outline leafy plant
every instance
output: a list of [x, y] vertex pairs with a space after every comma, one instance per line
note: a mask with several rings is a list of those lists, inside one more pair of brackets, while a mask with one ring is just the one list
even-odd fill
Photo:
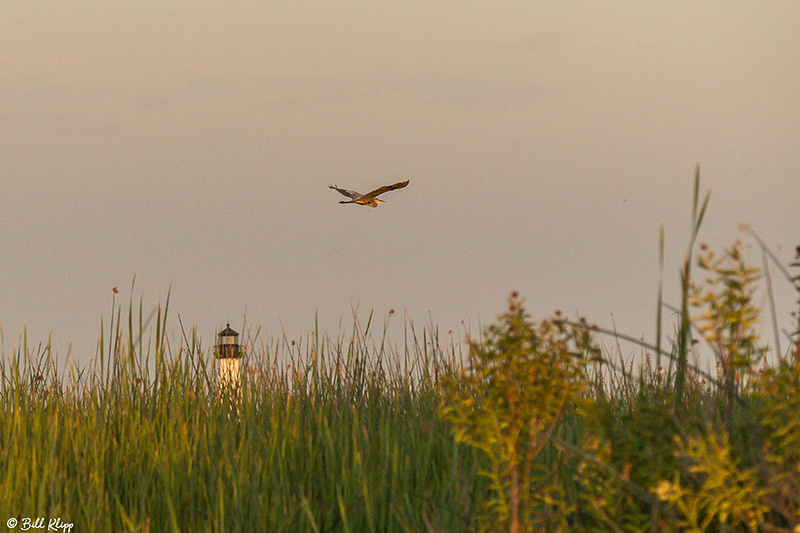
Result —
[[663, 479], [651, 489], [660, 499], [671, 504], [681, 518], [671, 521], [672, 526], [695, 531], [714, 529], [760, 531], [800, 531], [800, 377], [800, 356], [795, 350], [789, 359], [782, 359], [777, 367], [755, 372], [753, 366], [765, 349], [758, 346], [755, 328], [761, 311], [751, 303], [761, 270], [745, 266], [741, 250], [742, 244], [738, 241], [718, 257], [704, 246], [704, 254], [698, 258], [698, 266], [709, 274], [704, 284], [692, 285], [692, 304], [703, 312], [693, 321], [714, 351], [723, 380], [719, 391], [724, 399], [724, 425], [719, 426], [713, 411], [707, 415], [701, 431], [685, 426], [675, 440], [677, 446], [674, 454], [681, 468], [675, 471], [671, 479]]
[[753, 303], [753, 296], [756, 290], [755, 284], [761, 277], [760, 268], [748, 267], [744, 262], [741, 241], [736, 241], [733, 246], [727, 249], [719, 256], [703, 244], [703, 254], [698, 257], [697, 264], [708, 275], [702, 284], [692, 282], [690, 303], [702, 312], [692, 320], [713, 350], [721, 373], [725, 391], [725, 421], [729, 430], [737, 393], [746, 375], [765, 349], [757, 345], [758, 337], [755, 328], [759, 321], [760, 311]]
[[688, 488], [681, 483], [679, 473], [675, 473], [672, 481], [663, 480], [652, 490], [659, 498], [675, 505], [683, 517], [673, 525], [695, 532], [708, 531], [713, 524], [717, 528], [731, 528], [738, 531], [743, 527], [754, 533], [764, 521], [769, 508], [760, 501], [771, 491], [759, 484], [757, 472], [752, 468], [742, 468], [739, 461], [735, 460], [725, 432], [710, 431], [707, 435], [690, 437], [684, 442], [678, 438], [679, 449], [676, 455], [686, 463], [685, 467], [694, 481], [693, 486]]
[[588, 328], [573, 325], [559, 316], [536, 323], [531, 321], [518, 294], [513, 292], [508, 302], [508, 310], [498, 318], [498, 323], [487, 328], [482, 342], [470, 341], [469, 367], [461, 373], [445, 377], [442, 382], [443, 396], [440, 411], [452, 424], [456, 442], [465, 443], [481, 451], [490, 466], [480, 473], [490, 481], [491, 496], [484, 504], [476, 524], [479, 530], [530, 531], [557, 523], [567, 515], [553, 480], [559, 466], [549, 467], [537, 461], [559, 423], [570, 409], [589, 391], [584, 368], [591, 355], [596, 353]]

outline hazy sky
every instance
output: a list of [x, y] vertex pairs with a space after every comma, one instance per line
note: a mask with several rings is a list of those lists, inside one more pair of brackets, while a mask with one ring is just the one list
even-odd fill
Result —
[[[6, 356], [19, 345], [25, 323], [30, 341], [45, 340], [52, 331], [54, 349], [65, 359], [69, 346], [82, 364], [93, 356], [101, 315], [108, 319], [114, 285], [121, 289], [116, 301], [154, 308], [171, 291], [169, 329], [176, 336], [178, 312], [187, 328], [194, 322], [207, 345], [227, 320], [238, 330], [244, 314], [268, 336], [301, 337], [312, 330], [317, 312], [321, 328], [335, 334], [357, 305], [362, 318], [373, 308], [380, 322], [394, 308], [398, 325], [406, 311], [419, 326], [431, 319], [444, 331], [493, 322], [512, 290], [521, 291], [534, 318], [555, 310], [581, 314], [634, 335], [654, 336], [658, 271], [658, 227], [663, 220], [666, 233], [665, 288], [668, 300], [676, 301], [679, 268], [688, 237], [694, 167], [700, 162], [703, 188], [713, 188], [702, 240], [719, 249], [742, 236], [737, 225], [748, 222], [787, 264], [800, 237], [800, 4], [796, 2], [332, 2], [8, 1], [0, 4], [0, 313]], [[342, 204], [329, 183], [364, 192], [399, 179], [411, 179], [409, 188], [387, 194], [378, 209]], [[786, 282], [775, 279], [784, 326], [795, 296]]]

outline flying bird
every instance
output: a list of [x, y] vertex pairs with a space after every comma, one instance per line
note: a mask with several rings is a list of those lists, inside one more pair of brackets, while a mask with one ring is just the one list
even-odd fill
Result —
[[384, 201], [376, 198], [380, 195], [389, 191], [402, 188], [407, 186], [409, 182], [407, 179], [407, 181], [395, 183], [395, 184], [383, 186], [363, 195], [355, 191], [338, 188], [336, 185], [329, 185], [329, 188], [333, 189], [346, 196], [352, 199], [348, 201], [340, 201], [339, 204], [348, 204], [353, 203], [373, 207], [377, 207], [378, 203], [384, 203]]

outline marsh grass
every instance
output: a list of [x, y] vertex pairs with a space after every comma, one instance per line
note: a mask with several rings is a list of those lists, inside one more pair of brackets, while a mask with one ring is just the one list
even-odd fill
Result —
[[[696, 265], [708, 279], [692, 278], [693, 250], [709, 198], [699, 199], [699, 172], [695, 178], [690, 247], [679, 274], [682, 292], [679, 308], [668, 307], [659, 292], [655, 343], [559, 316], [534, 323], [518, 299], [478, 339], [441, 338], [433, 323], [418, 330], [406, 315], [401, 346], [387, 338], [392, 311], [379, 329], [372, 315], [331, 337], [318, 328], [299, 341], [282, 336], [265, 340], [246, 325], [241, 387], [235, 395], [219, 393], [213, 346], [203, 345], [196, 330], [186, 331], [179, 315], [180, 336], [168, 337], [169, 299], [145, 315], [142, 302], [120, 306], [114, 293], [109, 321], [102, 321], [95, 358], [84, 369], [72, 364], [60, 371], [50, 342], [30, 345], [24, 331], [19, 347], [0, 358], [0, 518], [57, 517], [80, 531], [506, 531], [800, 531], [800, 247], [795, 264], [778, 268], [798, 295], [797, 329], [784, 335], [789, 348], [783, 353], [777, 327], [773, 327], [775, 363], [767, 366], [753, 327], [760, 317], [750, 298], [759, 272], [743, 265], [737, 242], [718, 257], [703, 249]], [[677, 317], [671, 342], [662, 340], [661, 308], [671, 309]], [[694, 360], [702, 347], [717, 360], [717, 373], [703, 373]], [[637, 364], [622, 355], [621, 340], [638, 345]], [[765, 261], [777, 262], [753, 231]], [[598, 355], [598, 337], [612, 340]], [[663, 227], [660, 234], [660, 263], [663, 267]]]
[[[447, 425], [438, 416], [437, 376], [457, 365], [459, 345], [441, 345], [435, 328], [424, 328], [419, 336], [410, 320], [407, 325], [410, 336], [401, 350], [389, 344], [385, 331], [376, 339], [371, 332], [372, 315], [364, 328], [355, 319], [350, 335], [332, 339], [315, 332], [302, 343], [280, 338], [264, 343], [250, 338], [240, 393], [234, 400], [215, 391], [216, 364], [209, 346], [205, 351], [193, 330], [171, 346], [165, 334], [168, 302], [148, 319], [132, 304], [124, 314], [118, 306], [101, 332], [97, 357], [86, 370], [71, 366], [66, 374], [58, 373], [50, 344], [28, 347], [25, 342], [0, 364], [0, 516], [11, 517], [58, 517], [75, 524], [75, 531], [387, 531], [462, 530], [469, 526], [472, 502], [485, 488], [474, 474], [479, 462], [474, 450], [454, 444]], [[152, 341], [144, 339], [154, 329]]]

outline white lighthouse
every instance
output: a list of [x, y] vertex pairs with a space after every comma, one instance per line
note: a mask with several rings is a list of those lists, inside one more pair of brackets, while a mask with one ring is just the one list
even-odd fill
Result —
[[235, 331], [227, 324], [225, 329], [218, 334], [219, 341], [216, 347], [215, 355], [218, 360], [218, 390], [228, 389], [232, 397], [235, 397], [239, 390], [240, 384], [240, 365], [242, 354], [241, 346], [237, 343], [239, 334]]

